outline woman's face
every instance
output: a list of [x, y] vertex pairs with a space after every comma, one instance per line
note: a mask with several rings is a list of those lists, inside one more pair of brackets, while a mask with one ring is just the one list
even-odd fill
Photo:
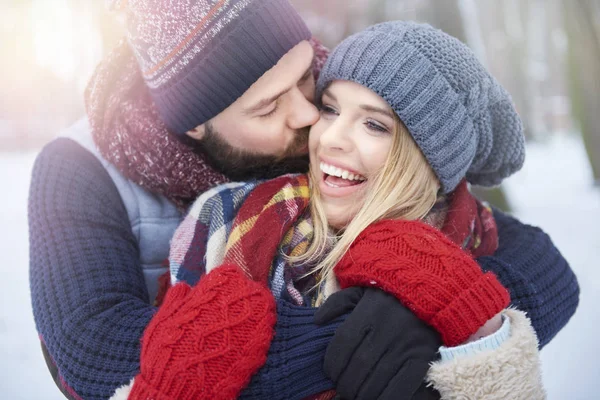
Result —
[[347, 225], [356, 215], [364, 203], [366, 183], [372, 177], [383, 167], [393, 140], [394, 124], [393, 112], [385, 100], [369, 89], [351, 81], [334, 81], [324, 92], [322, 99], [322, 108], [320, 112], [320, 120], [311, 128], [309, 140], [310, 162], [315, 180], [314, 184], [319, 187], [321, 200], [330, 226], [338, 229]]

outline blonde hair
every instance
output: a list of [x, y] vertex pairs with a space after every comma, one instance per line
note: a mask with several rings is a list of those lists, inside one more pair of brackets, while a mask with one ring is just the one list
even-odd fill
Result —
[[[414, 140], [400, 119], [395, 115], [393, 142], [384, 165], [373, 177], [369, 178], [364, 192], [367, 193], [363, 206], [338, 236], [333, 236], [329, 228], [324, 209], [321, 203], [318, 185], [312, 185], [310, 209], [314, 227], [313, 240], [304, 255], [290, 258], [292, 262], [312, 263], [317, 265], [309, 274], [320, 272], [320, 277], [317, 286], [328, 279], [336, 265], [345, 254], [359, 234], [370, 225], [380, 220], [387, 219], [420, 220], [427, 215], [437, 201], [440, 184], [434, 172]], [[311, 175], [318, 171], [311, 170]]]

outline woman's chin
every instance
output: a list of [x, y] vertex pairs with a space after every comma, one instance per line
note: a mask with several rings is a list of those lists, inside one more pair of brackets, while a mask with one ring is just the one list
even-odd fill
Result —
[[345, 208], [341, 208], [336, 206], [325, 206], [327, 220], [329, 227], [337, 231], [345, 229], [352, 220], [357, 213], [353, 210], [349, 210], [350, 207]]

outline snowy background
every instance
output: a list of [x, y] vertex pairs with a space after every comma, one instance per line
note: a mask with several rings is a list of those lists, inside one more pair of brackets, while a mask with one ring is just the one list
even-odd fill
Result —
[[[577, 136], [558, 136], [546, 143], [529, 145], [525, 169], [507, 181], [507, 194], [517, 216], [525, 222], [540, 226], [549, 233], [576, 273], [581, 287], [580, 307], [572, 320], [542, 352], [544, 382], [551, 400], [578, 400], [599, 398], [596, 380], [600, 377], [600, 314], [600, 272], [598, 259], [600, 239], [600, 190], [592, 186], [591, 172], [585, 156], [583, 146]], [[0, 297], [0, 400], [62, 399], [46, 369], [34, 325], [29, 297], [28, 274], [28, 246], [26, 212], [29, 178], [35, 154], [0, 153], [0, 183], [6, 191], [0, 203], [0, 225], [3, 231], [0, 250], [4, 260], [1, 264]]]
[[[592, 185], [594, 179], [580, 136], [555, 133], [583, 129], [600, 179], [600, 83], [600, 1], [548, 0], [292, 0], [316, 37], [333, 46], [342, 38], [375, 22], [392, 19], [427, 21], [466, 42], [512, 95], [529, 134], [528, 156], [524, 169], [506, 182], [504, 190], [515, 214], [525, 222], [540, 226], [549, 233], [576, 273], [581, 287], [580, 308], [571, 321], [542, 352], [545, 385], [550, 399], [600, 399], [596, 385], [600, 372], [600, 265], [600, 188]], [[28, 246], [26, 212], [29, 178], [35, 154], [23, 149], [36, 149], [83, 114], [82, 93], [95, 66], [123, 35], [118, 17], [105, 11], [104, 2], [93, 0], [1, 0], [0, 5], [0, 168], [0, 185], [6, 192], [0, 199], [0, 251], [2, 255], [0, 287], [0, 400], [62, 399], [44, 364], [33, 322], [28, 287]]]

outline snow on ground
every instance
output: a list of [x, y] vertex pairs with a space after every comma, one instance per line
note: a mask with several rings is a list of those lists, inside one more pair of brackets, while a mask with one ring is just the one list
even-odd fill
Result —
[[34, 154], [0, 154], [0, 184], [3, 188], [4, 194], [0, 200], [0, 248], [2, 260], [0, 264], [0, 335], [0, 398], [19, 400], [56, 400], [64, 398], [58, 390], [46, 368], [40, 347], [32, 316], [28, 279], [28, 231], [26, 215], [30, 173], [35, 156]]
[[529, 145], [524, 169], [507, 181], [507, 194], [514, 205], [516, 215], [525, 222], [542, 227], [549, 234], [560, 251], [569, 262], [578, 277], [581, 291], [579, 309], [569, 323], [541, 352], [544, 380], [550, 399], [586, 400], [599, 398], [597, 384], [600, 372], [600, 288], [600, 188], [591, 186], [592, 174], [581, 140], [572, 136], [557, 136], [551, 143]]
[[[577, 274], [582, 291], [579, 309], [571, 321], [542, 352], [544, 379], [550, 400], [573, 400], [598, 398], [596, 386], [600, 371], [600, 315], [596, 306], [600, 303], [600, 270], [598, 261], [600, 234], [600, 190], [591, 186], [591, 173], [580, 141], [572, 137], [559, 136], [547, 144], [529, 145], [525, 169], [507, 181], [506, 189], [517, 216], [526, 222], [541, 226], [552, 238]], [[26, 210], [28, 185], [34, 154], [0, 154], [0, 182], [6, 193], [0, 201], [0, 224], [2, 228], [0, 251], [2, 255], [0, 289], [0, 398], [15, 400], [57, 400], [62, 398], [47, 371], [40, 349], [32, 317], [28, 283], [28, 256]]]

